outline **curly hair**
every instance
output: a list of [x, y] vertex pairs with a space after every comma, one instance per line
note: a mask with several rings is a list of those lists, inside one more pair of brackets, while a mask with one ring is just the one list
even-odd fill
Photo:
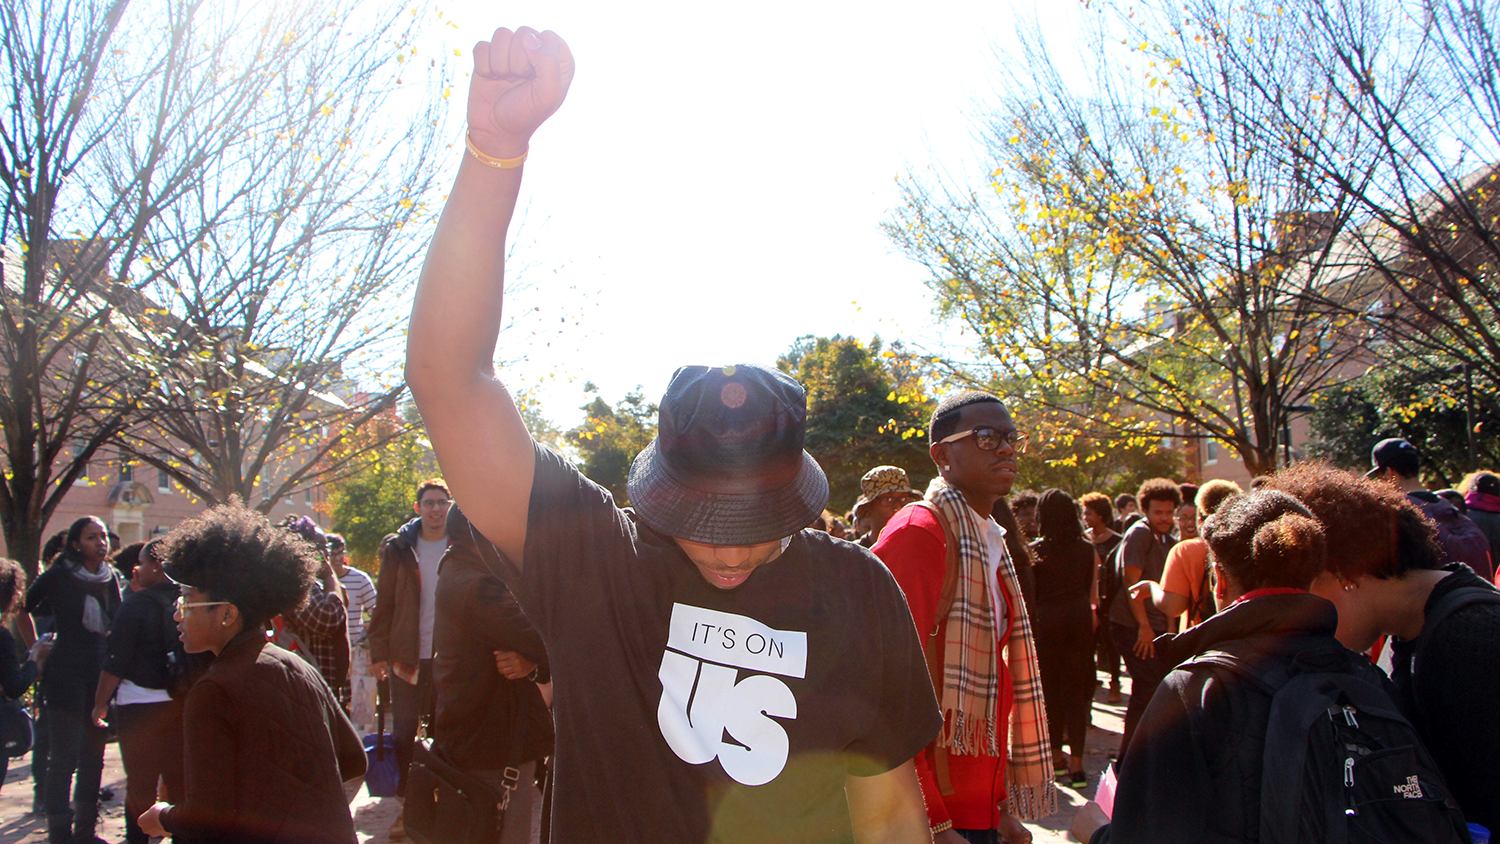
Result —
[[1113, 505], [1109, 497], [1099, 492], [1091, 492], [1086, 494], [1079, 500], [1079, 504], [1086, 509], [1094, 511], [1104, 524], [1109, 525], [1115, 517]]
[[1038, 506], [1040, 498], [1038, 494], [1031, 490], [1023, 489], [1012, 494], [1009, 498], [1009, 503], [1012, 511], [1019, 509], [1034, 509]]
[[9, 558], [0, 558], [0, 615], [8, 614], [20, 610], [26, 585], [26, 574], [19, 562]]
[[216, 600], [226, 601], [236, 606], [244, 618], [246, 630], [263, 625], [273, 617], [303, 606], [321, 563], [317, 550], [305, 540], [272, 524], [260, 513], [245, 507], [237, 497], [178, 525], [167, 537], [164, 559], [169, 578], [198, 589]]
[[1200, 518], [1205, 518], [1216, 512], [1226, 499], [1234, 495], [1241, 494], [1244, 490], [1235, 482], [1223, 479], [1214, 479], [1208, 481], [1199, 488], [1194, 501], [1195, 507], [1199, 512]]
[[1137, 505], [1141, 512], [1146, 512], [1152, 500], [1170, 501], [1174, 510], [1182, 505], [1182, 497], [1178, 484], [1170, 479], [1162, 478], [1153, 478], [1142, 483], [1136, 495]]
[[990, 393], [979, 391], [967, 391], [944, 397], [935, 408], [929, 420], [929, 443], [935, 443], [957, 432], [962, 409], [967, 406], [980, 403], [995, 403], [1006, 409], [1003, 401], [998, 397]]
[[1264, 488], [1284, 491], [1303, 503], [1323, 525], [1329, 544], [1328, 570], [1349, 580], [1365, 575], [1379, 579], [1399, 578], [1412, 569], [1439, 569], [1443, 564], [1443, 552], [1437, 541], [1437, 530], [1430, 520], [1398, 490], [1388, 483], [1366, 479], [1319, 461], [1299, 462], [1270, 476]]
[[1082, 528], [1076, 504], [1070, 495], [1061, 489], [1052, 488], [1044, 491], [1038, 499], [1037, 508], [1039, 535], [1048, 542], [1061, 542], [1082, 537]]
[[1203, 526], [1203, 537], [1215, 562], [1246, 592], [1269, 587], [1307, 588], [1326, 565], [1327, 544], [1323, 528], [1307, 507], [1286, 492], [1263, 488], [1231, 498]]

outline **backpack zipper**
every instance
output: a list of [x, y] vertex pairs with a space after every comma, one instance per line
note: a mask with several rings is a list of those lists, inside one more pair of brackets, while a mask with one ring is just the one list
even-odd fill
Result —
[[[1346, 758], [1344, 765], [1344, 783], [1346, 790], [1346, 805], [1345, 812], [1346, 816], [1355, 816], [1358, 812], [1354, 800], [1352, 792], [1354, 784], [1354, 760], [1352, 756]], [[1346, 715], [1348, 714], [1346, 706]]]

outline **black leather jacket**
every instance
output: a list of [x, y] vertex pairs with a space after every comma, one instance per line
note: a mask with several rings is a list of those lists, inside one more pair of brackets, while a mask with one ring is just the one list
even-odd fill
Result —
[[436, 595], [436, 617], [434, 629], [435, 742], [455, 765], [473, 771], [505, 768], [518, 718], [527, 718], [527, 733], [521, 762], [532, 761], [552, 754], [553, 732], [551, 717], [533, 680], [507, 680], [498, 673], [494, 655], [495, 650], [514, 650], [538, 666], [538, 680], [546, 681], [548, 671], [547, 655], [541, 639], [499, 576], [500, 571], [491, 571], [477, 551], [469, 525], [455, 505], [448, 518], [449, 547], [441, 565]]

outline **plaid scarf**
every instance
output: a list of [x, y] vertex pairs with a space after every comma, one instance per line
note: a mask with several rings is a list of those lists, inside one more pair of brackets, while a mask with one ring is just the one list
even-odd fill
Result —
[[[944, 680], [940, 705], [946, 724], [937, 741], [957, 755], [999, 755], [995, 718], [998, 711], [998, 660], [995, 615], [988, 583], [988, 550], [984, 535], [984, 524], [960, 492], [938, 477], [929, 486], [926, 497], [942, 517], [958, 545], [960, 568], [953, 602], [945, 628], [943, 648]], [[1014, 689], [1008, 737], [1007, 770], [1008, 812], [1023, 820], [1038, 820], [1057, 812], [1057, 796], [1051, 770], [1051, 753], [1034, 640], [1013, 562], [1002, 543], [998, 576], [1013, 599], [1011, 631], [1004, 647]]]

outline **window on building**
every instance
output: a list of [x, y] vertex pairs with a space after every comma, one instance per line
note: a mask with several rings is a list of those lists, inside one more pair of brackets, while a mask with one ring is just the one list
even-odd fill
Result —
[[305, 490], [305, 503], [308, 505], [313, 505], [315, 497], [313, 488], [310, 487]]
[[157, 486], [158, 492], [167, 493], [171, 492], [171, 480], [169, 475], [164, 469], [158, 469], [157, 476]]
[[1219, 444], [1214, 440], [1205, 440], [1205, 453], [1204, 463], [1210, 465], [1217, 464], [1219, 456]]
[[128, 481], [133, 481], [133, 466], [129, 461], [121, 459], [119, 466], [119, 481], [125, 482]]
[[[90, 469], [89, 464], [85, 461], [82, 471], [78, 477], [74, 482], [76, 484], [85, 484], [89, 483], [89, 475]], [[72, 457], [75, 462], [82, 457], [85, 448], [81, 445], [74, 445], [72, 448]]]

